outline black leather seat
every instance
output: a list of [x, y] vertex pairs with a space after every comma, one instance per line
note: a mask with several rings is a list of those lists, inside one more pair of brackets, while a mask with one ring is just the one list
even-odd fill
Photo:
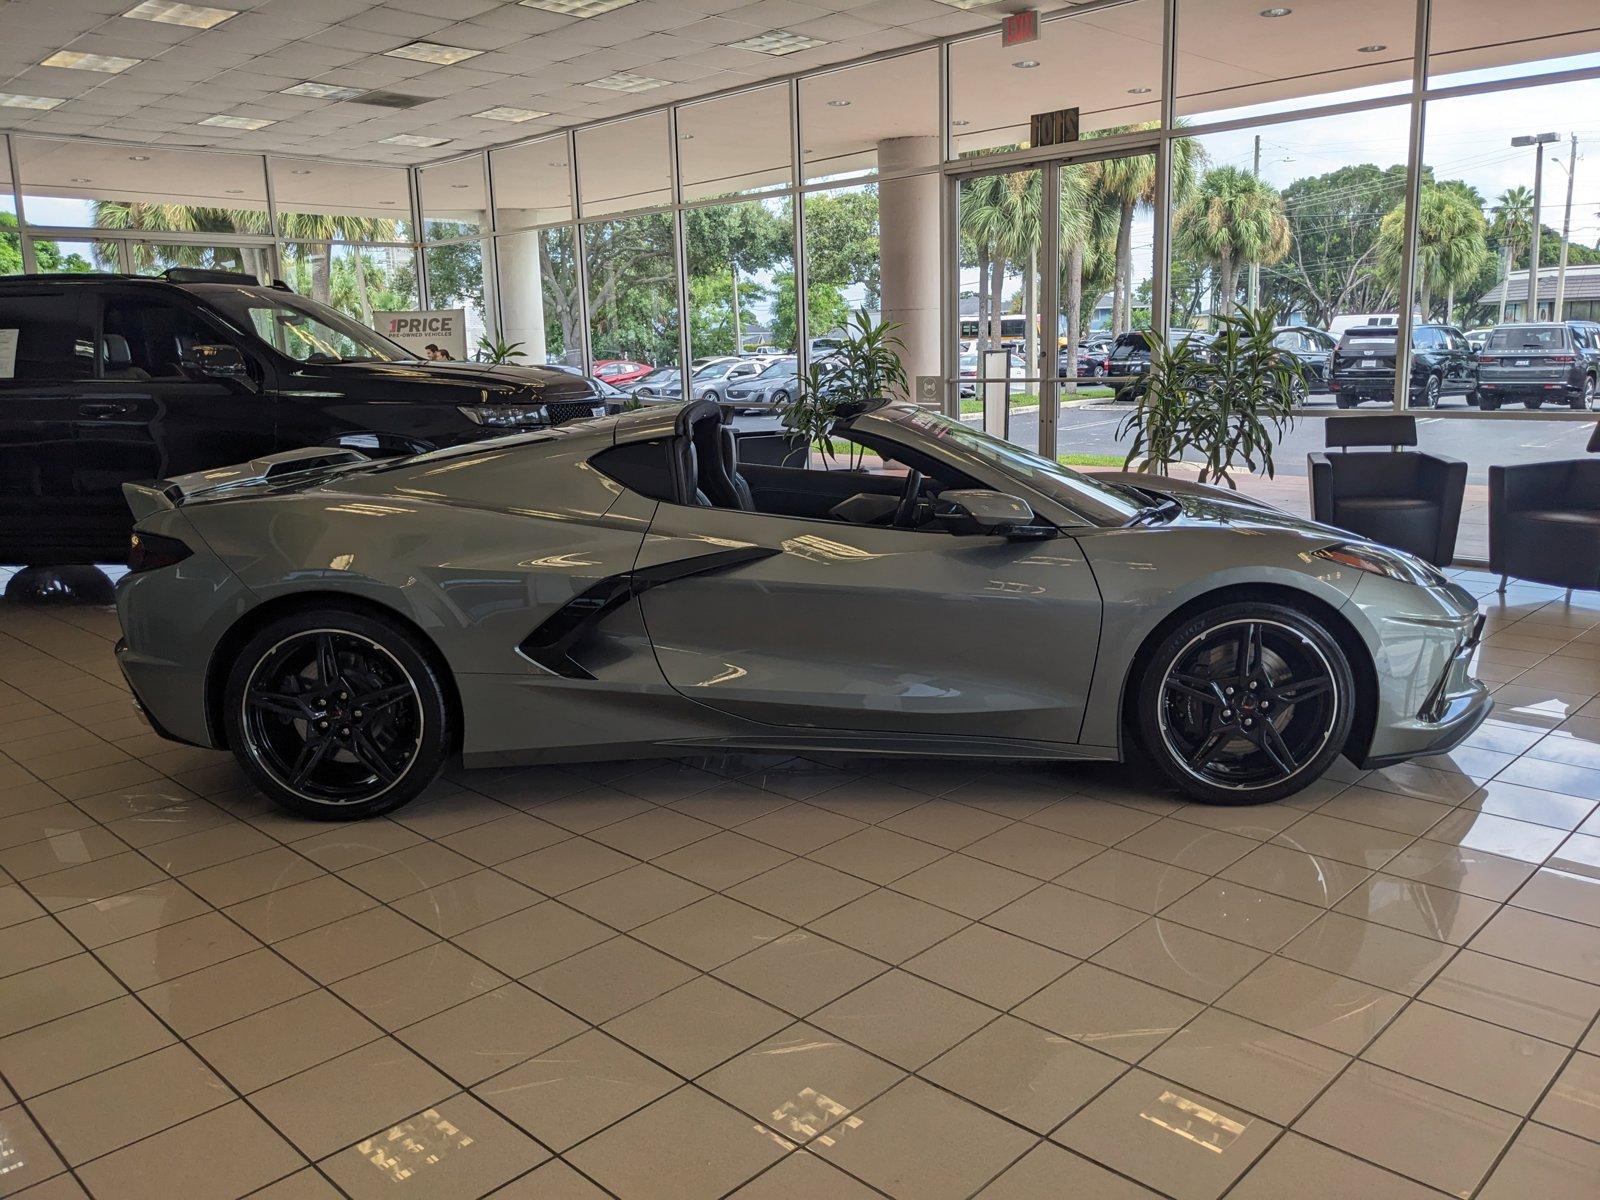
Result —
[[[1407, 550], [1438, 566], [1447, 566], [1453, 560], [1468, 467], [1463, 460], [1399, 449], [1417, 446], [1415, 418], [1405, 415], [1330, 417], [1325, 422], [1326, 445], [1344, 452], [1308, 455], [1313, 518], [1386, 545]], [[1350, 453], [1350, 447], [1389, 447], [1386, 452]]]
[[[1600, 589], [1600, 459], [1591, 458], [1489, 467], [1489, 533], [1491, 569], [1498, 574], [1566, 588]], [[1598, 424], [1586, 447], [1590, 453], [1600, 452], [1600, 428]]]

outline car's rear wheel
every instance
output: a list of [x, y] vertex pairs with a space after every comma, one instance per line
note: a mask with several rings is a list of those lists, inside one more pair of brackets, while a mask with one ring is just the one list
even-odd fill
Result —
[[1526, 409], [1535, 410], [1543, 409], [1544, 398], [1541, 393], [1531, 392], [1526, 395], [1524, 399], [1524, 405]]
[[1500, 408], [1501, 402], [1497, 397], [1493, 397], [1480, 391], [1478, 395], [1478, 406], [1481, 411], [1486, 411], [1491, 412], [1496, 411]]
[[225, 700], [227, 735], [241, 765], [261, 790], [285, 808], [316, 819], [349, 820], [391, 812], [415, 797], [438, 775], [452, 744], [452, 715], [440, 673], [417, 638], [398, 623], [345, 608], [322, 608], [289, 614], [266, 625], [247, 641], [228, 673]]
[[1335, 398], [1337, 407], [1341, 409], [1350, 409], [1355, 407], [1359, 401], [1355, 398], [1349, 395], [1342, 393], [1336, 393]]
[[1589, 375], [1585, 380], [1581, 396], [1572, 402], [1572, 408], [1579, 410], [1590, 411], [1595, 409], [1597, 396], [1597, 382], [1595, 377]]
[[1312, 616], [1284, 605], [1247, 602], [1219, 606], [1186, 622], [1166, 636], [1150, 658], [1139, 687], [1138, 716], [1143, 743], [1158, 765], [1185, 793], [1205, 802], [1232, 805], [1263, 803], [1291, 795], [1318, 778], [1343, 748], [1352, 725], [1355, 690], [1350, 664], [1335, 638]]

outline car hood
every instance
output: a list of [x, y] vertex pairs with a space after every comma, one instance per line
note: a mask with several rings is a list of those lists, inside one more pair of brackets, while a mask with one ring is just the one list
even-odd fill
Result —
[[1188, 527], [1211, 525], [1265, 532], [1273, 531], [1294, 533], [1330, 541], [1350, 540], [1353, 534], [1289, 513], [1268, 503], [1233, 490], [1180, 477], [1160, 477], [1131, 472], [1097, 473], [1094, 478], [1136, 488], [1158, 497], [1175, 499], [1183, 509], [1178, 521]]
[[461, 402], [549, 402], [580, 399], [601, 395], [593, 380], [551, 367], [452, 362], [352, 362], [307, 365], [299, 373], [302, 378], [312, 377], [337, 385], [353, 386], [359, 381], [381, 381], [399, 388], [459, 389]]

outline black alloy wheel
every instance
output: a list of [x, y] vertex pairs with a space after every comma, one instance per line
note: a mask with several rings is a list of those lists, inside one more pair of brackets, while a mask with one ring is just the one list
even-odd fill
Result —
[[1351, 727], [1354, 684], [1349, 665], [1337, 642], [1314, 619], [1292, 608], [1265, 604], [1237, 604], [1211, 611], [1175, 630], [1155, 653], [1142, 688], [1140, 718], [1146, 746], [1179, 787], [1199, 799], [1222, 804], [1258, 804], [1289, 795], [1315, 780], [1342, 749]]
[[449, 714], [434, 668], [409, 634], [387, 622], [349, 611], [299, 614], [271, 624], [247, 644], [230, 674], [226, 704], [229, 740], [239, 760], [262, 790], [291, 810], [323, 819], [350, 819], [393, 810], [420, 792], [437, 775], [449, 743]]

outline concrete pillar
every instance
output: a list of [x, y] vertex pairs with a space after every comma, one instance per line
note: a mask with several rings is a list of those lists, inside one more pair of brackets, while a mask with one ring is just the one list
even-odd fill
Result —
[[[904, 345], [903, 364], [913, 391], [917, 375], [941, 375], [940, 207], [941, 203], [941, 177], [934, 173], [884, 180], [879, 185], [880, 265], [883, 321], [900, 325], [897, 335]], [[880, 172], [937, 165], [939, 156], [939, 138], [933, 135], [882, 139], [877, 146]]]
[[500, 292], [500, 309], [504, 340], [509, 343], [521, 342], [526, 357], [516, 361], [529, 364], [544, 364], [547, 356], [541, 267], [539, 249], [542, 234], [531, 231], [499, 238], [498, 280]]

